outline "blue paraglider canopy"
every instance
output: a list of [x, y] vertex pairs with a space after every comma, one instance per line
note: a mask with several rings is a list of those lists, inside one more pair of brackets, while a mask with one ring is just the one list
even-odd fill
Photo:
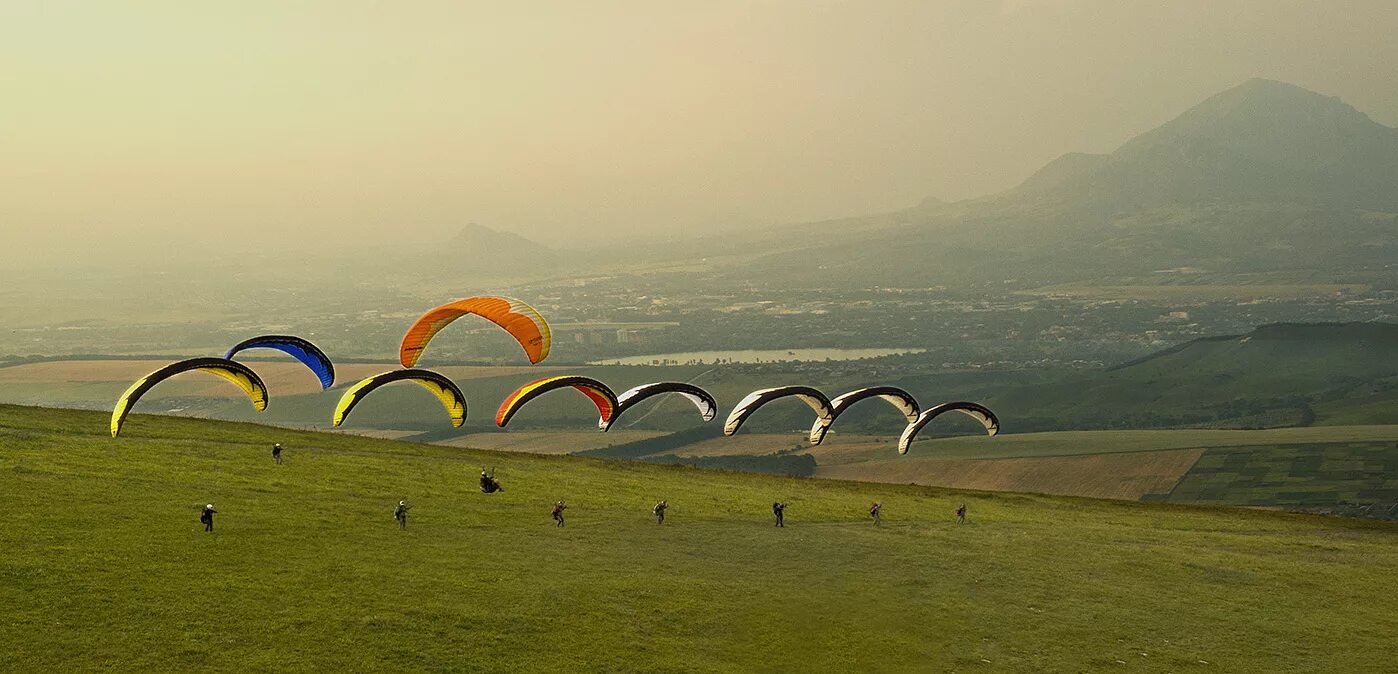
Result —
[[248, 349], [263, 348], [279, 350], [292, 356], [303, 363], [316, 374], [325, 390], [333, 385], [335, 377], [333, 364], [324, 352], [312, 343], [299, 337], [286, 335], [263, 335], [244, 340], [231, 348], [224, 357], [231, 360], [235, 354]]

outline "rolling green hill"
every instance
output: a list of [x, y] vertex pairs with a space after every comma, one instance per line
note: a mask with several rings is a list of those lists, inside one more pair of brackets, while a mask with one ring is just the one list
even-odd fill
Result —
[[[509, 455], [241, 424], [133, 415], [119, 441], [107, 437], [105, 413], [0, 406], [0, 584], [2, 669], [10, 671], [116, 669], [236, 670], [695, 671], [1081, 671], [1128, 666], [1149, 671], [1383, 671], [1392, 665], [1398, 620], [1389, 607], [1398, 558], [1398, 533], [1391, 525], [1297, 515], [784, 478], [564, 457]], [[482, 464], [496, 465], [507, 491], [488, 497], [475, 490], [474, 474]], [[409, 529], [398, 531], [389, 514], [400, 497], [414, 503]], [[790, 502], [788, 528], [773, 529], [767, 507], [777, 498]], [[201, 532], [196, 513], [208, 501], [220, 510], [214, 534]], [[571, 504], [565, 529], [550, 525], [548, 505], [560, 497]], [[649, 506], [662, 497], [674, 506], [664, 528], [649, 519]], [[287, 444], [287, 465], [274, 466], [266, 452], [273, 440]], [[885, 505], [884, 526], [872, 527], [864, 511], [872, 500]], [[949, 512], [960, 501], [969, 504], [969, 523], [955, 526]]]
[[[1011, 380], [963, 381], [955, 392], [991, 406], [1005, 420], [1008, 432], [1062, 429], [1151, 428], [1205, 425], [1235, 428], [1306, 425], [1342, 415], [1348, 424], [1385, 423], [1393, 417], [1393, 409], [1384, 404], [1398, 385], [1398, 325], [1383, 323], [1279, 324], [1262, 326], [1247, 334], [1199, 339], [1111, 369], [1074, 373], [1046, 381], [1018, 384]], [[922, 398], [930, 387], [914, 378], [899, 382]], [[1378, 404], [1361, 413], [1358, 408]]]

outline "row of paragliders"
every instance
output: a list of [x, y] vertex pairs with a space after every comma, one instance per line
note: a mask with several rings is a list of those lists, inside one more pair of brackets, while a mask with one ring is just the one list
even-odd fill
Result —
[[[503, 328], [519, 343], [532, 365], [547, 358], [551, 345], [551, 330], [541, 314], [527, 303], [504, 297], [470, 297], [433, 308], [417, 319], [407, 330], [400, 345], [400, 367], [362, 379], [344, 392], [335, 407], [332, 422], [338, 428], [360, 402], [376, 389], [398, 381], [413, 381], [437, 397], [449, 414], [453, 427], [462, 427], [468, 414], [465, 394], [451, 379], [435, 371], [415, 367], [433, 337], [458, 318], [474, 314]], [[898, 452], [905, 455], [921, 429], [943, 413], [957, 411], [980, 422], [989, 436], [997, 435], [1000, 425], [995, 413], [978, 403], [962, 401], [942, 403], [924, 410], [906, 390], [890, 386], [863, 387], [831, 399], [816, 388], [796, 385], [759, 389], [745, 396], [728, 415], [722, 432], [730, 437], [761, 407], [776, 400], [793, 397], [807, 404], [817, 416], [809, 432], [809, 443], [819, 446], [837, 418], [850, 407], [866, 399], [879, 398], [893, 406], [908, 421], [899, 439]], [[129, 412], [142, 395], [165, 379], [190, 371], [202, 371], [217, 375], [240, 387], [258, 411], [266, 410], [269, 395], [263, 380], [248, 366], [233, 359], [242, 352], [254, 349], [280, 350], [301, 362], [319, 378], [323, 391], [335, 385], [334, 365], [322, 350], [304, 338], [286, 335], [266, 335], [244, 340], [227, 351], [223, 357], [197, 357], [169, 364], [134, 382], [118, 399], [111, 416], [111, 437], [117, 437]], [[657, 382], [639, 385], [618, 395], [602, 381], [581, 375], [563, 375], [544, 378], [525, 384], [506, 397], [498, 409], [494, 422], [503, 429], [523, 406], [538, 397], [555, 390], [573, 388], [594, 402], [599, 414], [598, 428], [605, 433], [624, 412], [642, 401], [658, 395], [677, 394], [693, 402], [705, 423], [717, 417], [718, 405], [714, 397], [700, 387], [684, 382]]]

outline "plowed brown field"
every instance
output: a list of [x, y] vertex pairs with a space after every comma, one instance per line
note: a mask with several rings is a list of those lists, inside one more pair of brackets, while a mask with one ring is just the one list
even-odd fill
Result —
[[1201, 448], [1157, 451], [1049, 457], [976, 460], [918, 459], [890, 460], [817, 467], [817, 477], [892, 483], [915, 483], [924, 485], [993, 491], [1010, 491], [1132, 500], [1138, 500], [1145, 494], [1169, 492], [1204, 452]]

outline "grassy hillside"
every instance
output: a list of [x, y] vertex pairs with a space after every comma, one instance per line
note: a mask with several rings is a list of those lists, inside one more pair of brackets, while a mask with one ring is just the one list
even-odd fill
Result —
[[[1146, 671], [1385, 671], [1397, 655], [1391, 637], [1398, 625], [1389, 603], [1398, 557], [1398, 532], [1390, 525], [1307, 516], [768, 477], [567, 457], [524, 456], [197, 420], [133, 416], [119, 441], [106, 436], [106, 414], [0, 406], [0, 584], [2, 669], [20, 671], [112, 668], [142, 670], [366, 669], [508, 671], [878, 671], [986, 668], [991, 671], [1097, 670], [1127, 665]], [[497, 465], [507, 491], [487, 497], [475, 489], [474, 474], [481, 464]], [[410, 528], [397, 531], [389, 512], [399, 497], [414, 502]], [[791, 502], [788, 529], [773, 529], [767, 507], [777, 498]], [[572, 504], [566, 528], [551, 527], [547, 504], [560, 497]], [[196, 510], [208, 501], [220, 509], [215, 534], [201, 533]], [[673, 504], [669, 524], [657, 528], [647, 510], [662, 496]], [[875, 499], [885, 504], [884, 526], [871, 527], [863, 510]], [[287, 465], [273, 466], [266, 449], [273, 440], [287, 444]], [[956, 527], [949, 513], [958, 502], [969, 503], [970, 522]]]
[[[1263, 326], [1247, 334], [1195, 340], [1107, 370], [1076, 373], [1041, 382], [963, 381], [956, 392], [991, 406], [1007, 423], [1007, 432], [1068, 429], [1149, 428], [1213, 425], [1241, 428], [1272, 425], [1266, 419], [1275, 418], [1279, 425], [1306, 425], [1340, 418], [1349, 423], [1383, 423], [1392, 416], [1392, 393], [1398, 385], [1398, 325], [1378, 323], [1343, 324], [1278, 324]], [[899, 383], [923, 397], [929, 385], [915, 377]]]

